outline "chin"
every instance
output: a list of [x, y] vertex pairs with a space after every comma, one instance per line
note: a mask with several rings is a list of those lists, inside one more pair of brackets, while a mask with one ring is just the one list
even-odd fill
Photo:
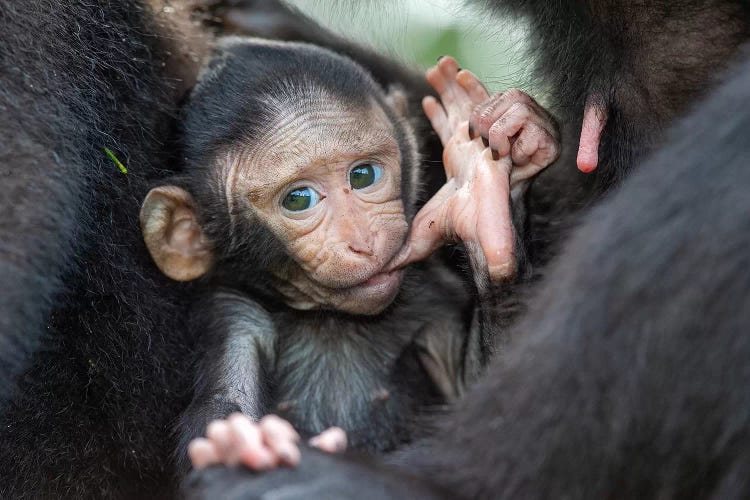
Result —
[[337, 309], [348, 314], [363, 315], [376, 315], [384, 311], [393, 301], [399, 292], [403, 276], [403, 271], [399, 270], [386, 273], [377, 274], [366, 281], [351, 288], [347, 289], [344, 297], [337, 307]]

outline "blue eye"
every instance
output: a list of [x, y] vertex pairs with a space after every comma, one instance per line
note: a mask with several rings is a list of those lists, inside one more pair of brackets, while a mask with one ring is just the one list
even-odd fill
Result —
[[382, 167], [376, 164], [362, 164], [352, 168], [349, 173], [349, 180], [350, 184], [353, 189], [363, 189], [375, 183], [382, 177], [383, 169]]
[[319, 193], [310, 187], [299, 187], [289, 192], [282, 201], [282, 206], [290, 211], [297, 212], [306, 210], [318, 204], [320, 197]]

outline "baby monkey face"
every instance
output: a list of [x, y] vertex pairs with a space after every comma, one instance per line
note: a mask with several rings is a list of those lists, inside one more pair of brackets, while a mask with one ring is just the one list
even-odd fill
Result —
[[276, 286], [291, 306], [300, 309], [331, 308], [354, 314], [376, 314], [389, 305], [397, 294], [401, 281], [401, 271], [385, 273], [384, 268], [401, 248], [408, 230], [401, 193], [401, 155], [394, 127], [382, 109], [374, 103], [359, 109], [331, 106], [331, 99], [306, 105], [281, 116], [277, 125], [250, 150], [243, 165], [239, 165], [233, 192], [244, 194], [256, 216], [284, 243], [297, 267], [271, 270], [276, 278]]

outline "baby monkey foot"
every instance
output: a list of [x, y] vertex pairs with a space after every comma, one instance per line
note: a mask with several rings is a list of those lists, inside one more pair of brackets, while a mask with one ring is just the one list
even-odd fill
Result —
[[455, 59], [449, 56], [445, 56], [440, 58], [437, 64], [427, 70], [426, 77], [428, 81], [438, 94], [440, 101], [431, 96], [423, 98], [423, 108], [433, 127], [445, 146], [455, 132], [458, 126], [469, 119], [473, 111], [477, 105], [488, 100], [490, 96], [481, 81], [470, 71], [460, 69]]
[[[296, 466], [300, 461], [299, 435], [288, 421], [274, 415], [267, 415], [257, 422], [242, 414], [236, 413], [223, 420], [215, 420], [208, 425], [205, 438], [198, 438], [191, 441], [188, 448], [189, 457], [194, 468], [198, 469], [215, 465], [225, 465], [229, 466], [242, 465], [257, 471], [265, 471], [280, 466]], [[346, 449], [346, 434], [340, 428], [332, 427], [310, 440], [310, 445], [331, 453], [340, 452]]]

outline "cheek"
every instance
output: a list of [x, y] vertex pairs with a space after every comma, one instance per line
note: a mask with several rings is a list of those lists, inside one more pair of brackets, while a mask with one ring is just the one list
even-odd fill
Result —
[[404, 212], [403, 203], [399, 200], [392, 201], [380, 204], [372, 209], [369, 218], [369, 225], [372, 232], [377, 238], [390, 245], [396, 244], [400, 246], [405, 238], [408, 231], [408, 224]]
[[312, 231], [302, 234], [289, 234], [288, 239], [288, 245], [290, 256], [299, 263], [302, 268], [308, 272], [310, 272], [319, 266], [323, 261], [327, 260], [329, 235], [328, 224], [323, 223], [318, 226]]

